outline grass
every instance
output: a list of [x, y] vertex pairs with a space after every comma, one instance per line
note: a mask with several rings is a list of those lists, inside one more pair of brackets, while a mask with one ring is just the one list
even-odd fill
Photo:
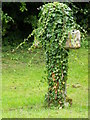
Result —
[[[72, 107], [65, 108], [63, 109], [58, 109], [54, 107], [52, 108], [45, 108], [44, 105], [44, 99], [45, 95], [47, 92], [48, 86], [47, 81], [44, 81], [42, 77], [42, 76], [46, 75], [44, 74], [45, 64], [45, 57], [42, 50], [38, 50], [39, 53], [35, 56], [32, 62], [31, 67], [30, 65], [30, 61], [32, 57], [36, 52], [34, 51], [33, 53], [29, 53], [25, 50], [20, 50], [14, 53], [11, 52], [6, 50], [6, 48], [3, 52], [2, 57], [2, 105], [3, 106], [2, 115], [3, 118], [88, 118], [88, 50], [84, 48], [81, 48], [77, 50], [71, 50], [70, 49], [68, 67], [69, 65], [68, 73], [67, 90], [67, 94], [73, 101]], [[79, 87], [74, 87], [72, 86], [76, 86], [79, 85]]]

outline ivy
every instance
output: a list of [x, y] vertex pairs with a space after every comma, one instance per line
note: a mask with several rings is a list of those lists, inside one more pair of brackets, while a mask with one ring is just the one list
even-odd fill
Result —
[[[41, 9], [40, 15], [40, 18], [38, 22], [38, 28], [34, 31], [35, 39], [39, 41], [39, 42], [45, 50], [46, 56], [46, 66], [47, 72], [48, 88], [48, 92], [46, 96], [46, 100], [48, 104], [48, 106], [53, 105], [58, 106], [58, 105], [62, 108], [64, 107], [66, 102], [71, 100], [69, 99], [68, 101], [67, 98], [68, 98], [66, 94], [66, 83], [67, 79], [68, 61], [68, 50], [64, 48], [65, 46], [66, 41], [68, 36], [68, 32], [73, 29], [74, 29], [75, 25], [75, 23], [73, 19], [73, 14], [71, 9], [65, 4], [57, 2], [53, 2], [55, 3], [50, 3], [46, 4], [39, 8]], [[35, 41], [33, 45], [35, 48]], [[31, 47], [30, 49], [32, 49]]]
[[[54, 3], [49, 3], [44, 5], [41, 7], [40, 8], [41, 12], [40, 13], [40, 17], [38, 23], [38, 28], [32, 32], [32, 35], [34, 35], [35, 38], [33, 46], [29, 49], [32, 50], [33, 50], [33, 48], [37, 47], [36, 42], [37, 40], [39, 44], [40, 45], [44, 48], [46, 55], [46, 68], [47, 72], [48, 88], [48, 92], [46, 96], [45, 95], [45, 99], [48, 104], [49, 107], [51, 105], [60, 106], [60, 108], [63, 108], [65, 106], [66, 102], [72, 103], [72, 99], [67, 98], [66, 89], [67, 74], [68, 68], [68, 49], [65, 49], [65, 44], [68, 37], [68, 32], [74, 29], [76, 26], [75, 22], [74, 22], [72, 10], [65, 4], [57, 2], [52, 2]], [[30, 36], [28, 38], [32, 36], [30, 35]]]
[[46, 4], [39, 8], [41, 11], [39, 15], [40, 17], [38, 21], [38, 28], [34, 30], [33, 31], [28, 37], [29, 39], [33, 34], [34, 36], [34, 42], [30, 49], [28, 50], [32, 50], [40, 46], [41, 48], [42, 46], [45, 51], [46, 57], [46, 66], [48, 85], [48, 92], [45, 96], [45, 99], [48, 104], [48, 106], [55, 105], [53, 106], [58, 106], [61, 108], [65, 107], [66, 104], [70, 103], [71, 106], [72, 102], [72, 99], [68, 98], [66, 90], [67, 73], [68, 69], [68, 49], [65, 49], [65, 45], [68, 38], [68, 33], [74, 29], [79, 27], [75, 22], [73, 18], [73, 14], [71, 9], [65, 4], [57, 2], [52, 2], [54, 3], [50, 3]]

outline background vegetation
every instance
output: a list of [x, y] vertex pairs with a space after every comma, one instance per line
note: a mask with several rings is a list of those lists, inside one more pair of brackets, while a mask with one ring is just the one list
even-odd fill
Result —
[[[2, 12], [3, 10], [2, 19], [2, 26], [3, 26], [2, 30], [3, 44], [5, 46], [10, 45], [14, 46], [12, 45], [18, 44], [24, 40], [24, 38], [28, 38], [26, 37], [31, 33], [33, 29], [37, 27], [37, 21], [39, 17], [39, 12], [41, 12], [37, 9], [42, 5], [46, 3], [40, 2], [42, 3], [38, 2], [33, 2], [35, 3], [31, 2], [22, 3], [12, 2], [8, 2], [4, 3], [6, 2], [2, 3]], [[74, 12], [74, 16], [78, 24], [80, 24], [83, 28], [89, 32], [90, 28], [89, 26], [89, 22], [88, 20], [90, 16], [89, 17], [90, 8], [89, 3], [80, 3], [82, 2], [76, 3], [77, 2], [73, 3], [66, 3], [72, 10]], [[33, 41], [33, 38], [31, 38], [29, 42], [29, 43]]]

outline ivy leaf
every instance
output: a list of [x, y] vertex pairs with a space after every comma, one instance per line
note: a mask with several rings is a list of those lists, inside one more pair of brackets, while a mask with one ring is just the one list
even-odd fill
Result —
[[62, 24], [62, 20], [60, 18], [57, 22], [57, 23]]
[[56, 14], [54, 13], [52, 15], [54, 18]]

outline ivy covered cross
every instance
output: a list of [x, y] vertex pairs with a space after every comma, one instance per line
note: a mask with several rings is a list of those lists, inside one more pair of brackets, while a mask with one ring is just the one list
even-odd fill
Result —
[[66, 86], [67, 76], [68, 64], [67, 66], [68, 60], [68, 49], [65, 49], [66, 42], [68, 38], [68, 32], [74, 29], [76, 25], [74, 20], [72, 10], [65, 4], [57, 2], [52, 2], [54, 3], [49, 3], [44, 5], [41, 7], [39, 8], [41, 9], [40, 16], [38, 23], [38, 28], [33, 31], [31, 35], [29, 35], [28, 39], [32, 35], [34, 35], [35, 38], [34, 43], [30, 49], [32, 49], [40, 45], [44, 48], [46, 55], [46, 68], [47, 72], [48, 88], [48, 92], [46, 96], [46, 100], [48, 104], [48, 106], [52, 105], [59, 106], [62, 108], [64, 107], [67, 102], [70, 102], [68, 103], [72, 104], [72, 99], [68, 99], [66, 92]]

